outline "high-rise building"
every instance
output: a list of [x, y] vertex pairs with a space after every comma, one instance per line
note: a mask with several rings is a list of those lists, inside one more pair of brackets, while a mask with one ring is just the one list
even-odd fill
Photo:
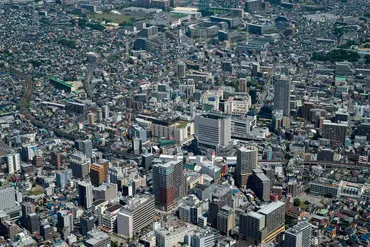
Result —
[[177, 77], [180, 78], [185, 78], [186, 76], [186, 64], [183, 62], [179, 62], [177, 65], [177, 72], [176, 70], [177, 74]]
[[106, 119], [110, 118], [109, 117], [109, 107], [106, 105], [102, 107], [103, 114], [103, 118]]
[[80, 232], [83, 236], [87, 236], [87, 233], [93, 229], [95, 225], [95, 219], [94, 215], [91, 212], [85, 211], [84, 212], [80, 219]]
[[62, 235], [63, 239], [66, 239], [70, 234], [73, 230], [73, 216], [71, 212], [64, 210], [62, 210], [58, 212], [57, 217], [58, 223], [57, 221], [57, 226], [58, 230]]
[[16, 202], [15, 195], [15, 191], [14, 187], [9, 187], [0, 190], [0, 199], [1, 197], [0, 204], [0, 210], [6, 210], [11, 208], [15, 206]]
[[218, 213], [222, 207], [227, 206], [232, 207], [232, 192], [229, 186], [217, 186], [214, 190], [213, 192], [212, 190], [211, 200], [209, 204], [208, 219], [207, 219], [213, 228], [217, 228], [217, 219]]
[[91, 126], [95, 124], [95, 114], [91, 112], [87, 114], [88, 122], [89, 125]]
[[52, 152], [51, 153], [51, 164], [58, 170], [60, 169], [61, 165], [61, 160], [60, 153], [58, 151], [54, 151]]
[[104, 183], [100, 185], [100, 186], [93, 189], [93, 193], [95, 200], [104, 200], [111, 201], [111, 200], [116, 198], [118, 193], [117, 184], [109, 183]]
[[178, 160], [176, 161], [170, 161], [166, 163], [153, 165], [153, 192], [155, 196], [155, 203], [158, 208], [162, 210], [169, 210], [173, 208], [178, 200], [184, 196], [184, 182], [185, 180], [183, 174], [183, 160]]
[[150, 195], [144, 195], [146, 194], [132, 198], [127, 201], [125, 206], [122, 208], [118, 214], [117, 221], [117, 230], [118, 234], [122, 234], [124, 236], [131, 238], [138, 232], [145, 227], [152, 223], [152, 221], [155, 215], [155, 203], [154, 196]]
[[235, 168], [236, 184], [238, 186], [243, 189], [246, 188], [248, 178], [252, 172], [253, 169], [257, 168], [258, 162], [258, 149], [257, 147], [249, 146], [243, 146], [237, 149], [237, 163]]
[[94, 186], [98, 186], [104, 182], [105, 180], [105, 170], [104, 166], [99, 164], [93, 163], [90, 167], [90, 175], [91, 181]]
[[261, 207], [257, 212], [253, 211], [249, 212], [245, 214], [240, 214], [239, 227], [239, 238], [244, 240], [251, 241], [251, 243], [256, 245], [270, 242], [275, 240], [276, 237], [285, 230], [284, 221], [285, 223], [285, 203], [278, 201], [276, 202], [272, 202], [268, 204]]
[[7, 158], [7, 169], [9, 174], [13, 174], [21, 170], [21, 166], [20, 165], [21, 161], [20, 158], [20, 154], [18, 153], [10, 153], [12, 154], [8, 154], [6, 158]]
[[63, 190], [67, 184], [68, 182], [72, 177], [72, 170], [70, 169], [66, 170], [61, 170], [56, 172], [56, 183], [57, 187], [58, 187]]
[[83, 153], [79, 152], [72, 154], [70, 158], [70, 163], [72, 171], [72, 176], [80, 179], [84, 179], [87, 175], [88, 176], [90, 169], [90, 162]]
[[217, 230], [224, 234], [229, 235], [232, 229], [234, 228], [235, 224], [235, 214], [232, 208], [228, 206], [223, 206], [219, 211], [217, 217]]
[[87, 209], [91, 208], [93, 200], [92, 186], [91, 182], [83, 181], [79, 183], [78, 184], [79, 206], [81, 206]]
[[26, 219], [27, 224], [26, 225], [26, 229], [31, 233], [39, 233], [40, 231], [40, 216], [34, 212], [27, 215], [27, 221]]
[[40, 234], [44, 239], [45, 241], [49, 240], [53, 238], [53, 227], [48, 223], [43, 223], [40, 228]]
[[239, 91], [242, 92], [247, 92], [247, 79], [245, 78], [240, 78], [239, 81]]
[[255, 193], [257, 197], [261, 200], [265, 201], [269, 201], [270, 200], [271, 188], [271, 181], [264, 173], [261, 169], [253, 169], [253, 173], [248, 180], [248, 187], [252, 189]]
[[206, 115], [196, 116], [194, 121], [195, 123], [195, 136], [198, 143], [198, 147], [213, 149], [217, 150], [218, 147], [224, 147], [229, 146], [231, 139], [231, 119], [229, 116], [218, 114], [204, 114]]
[[289, 116], [290, 114], [290, 85], [291, 83], [289, 79], [279, 79], [274, 81], [274, 108], [277, 110], [283, 110], [284, 117], [285, 116]]
[[101, 108], [98, 108], [97, 111], [97, 120], [98, 122], [102, 122], [103, 117], [103, 113]]
[[294, 247], [298, 246], [303, 247], [310, 247], [311, 245], [312, 231], [312, 226], [308, 222], [302, 221], [303, 222], [298, 222], [294, 227], [288, 228], [285, 232], [285, 237], [284, 246], [287, 247]]
[[91, 158], [92, 156], [92, 141], [87, 139], [88, 140], [84, 140], [79, 143], [80, 148], [79, 146], [81, 152], [86, 155], [87, 158]]
[[1, 236], [5, 238], [3, 239], [9, 239], [12, 241], [16, 240], [14, 239], [16, 235], [18, 232], [18, 226], [14, 223], [9, 222], [11, 221], [2, 221], [0, 224], [0, 228]]
[[349, 123], [345, 122], [334, 123], [329, 120], [325, 120], [323, 121], [323, 125], [322, 132], [323, 138], [329, 139], [331, 144], [334, 145], [344, 145], [346, 136], [347, 132], [348, 124]]

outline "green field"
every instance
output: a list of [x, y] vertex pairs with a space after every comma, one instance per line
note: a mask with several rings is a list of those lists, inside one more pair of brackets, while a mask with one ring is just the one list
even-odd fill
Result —
[[98, 21], [104, 21], [118, 23], [129, 22], [133, 22], [137, 20], [141, 19], [143, 18], [139, 16], [125, 15], [121, 15], [109, 13], [105, 13], [99, 14], [94, 13], [87, 16], [91, 19]]

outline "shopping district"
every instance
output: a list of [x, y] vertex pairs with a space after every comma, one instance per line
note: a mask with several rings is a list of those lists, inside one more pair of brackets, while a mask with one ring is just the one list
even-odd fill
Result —
[[324, 246], [370, 246], [370, 105], [370, 3], [364, 0], [325, 0], [321, 1], [243, 0], [110, 0], [0, 0], [0, 246], [159, 247], [187, 246], [194, 247], [274, 246], [297, 247]]

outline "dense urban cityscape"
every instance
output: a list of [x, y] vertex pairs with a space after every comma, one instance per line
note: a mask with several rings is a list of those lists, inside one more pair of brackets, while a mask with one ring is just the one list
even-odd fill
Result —
[[120, 247], [228, 247], [269, 246], [294, 247], [327, 246], [370, 246], [370, 32], [370, 2], [362, 0], [191, 0], [0, 0], [0, 246], [29, 247], [37, 246]]

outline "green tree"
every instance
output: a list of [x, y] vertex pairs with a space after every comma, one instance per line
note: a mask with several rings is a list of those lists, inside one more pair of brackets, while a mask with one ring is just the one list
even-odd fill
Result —
[[295, 198], [294, 201], [294, 206], [299, 206], [301, 204], [301, 200], [299, 198]]

